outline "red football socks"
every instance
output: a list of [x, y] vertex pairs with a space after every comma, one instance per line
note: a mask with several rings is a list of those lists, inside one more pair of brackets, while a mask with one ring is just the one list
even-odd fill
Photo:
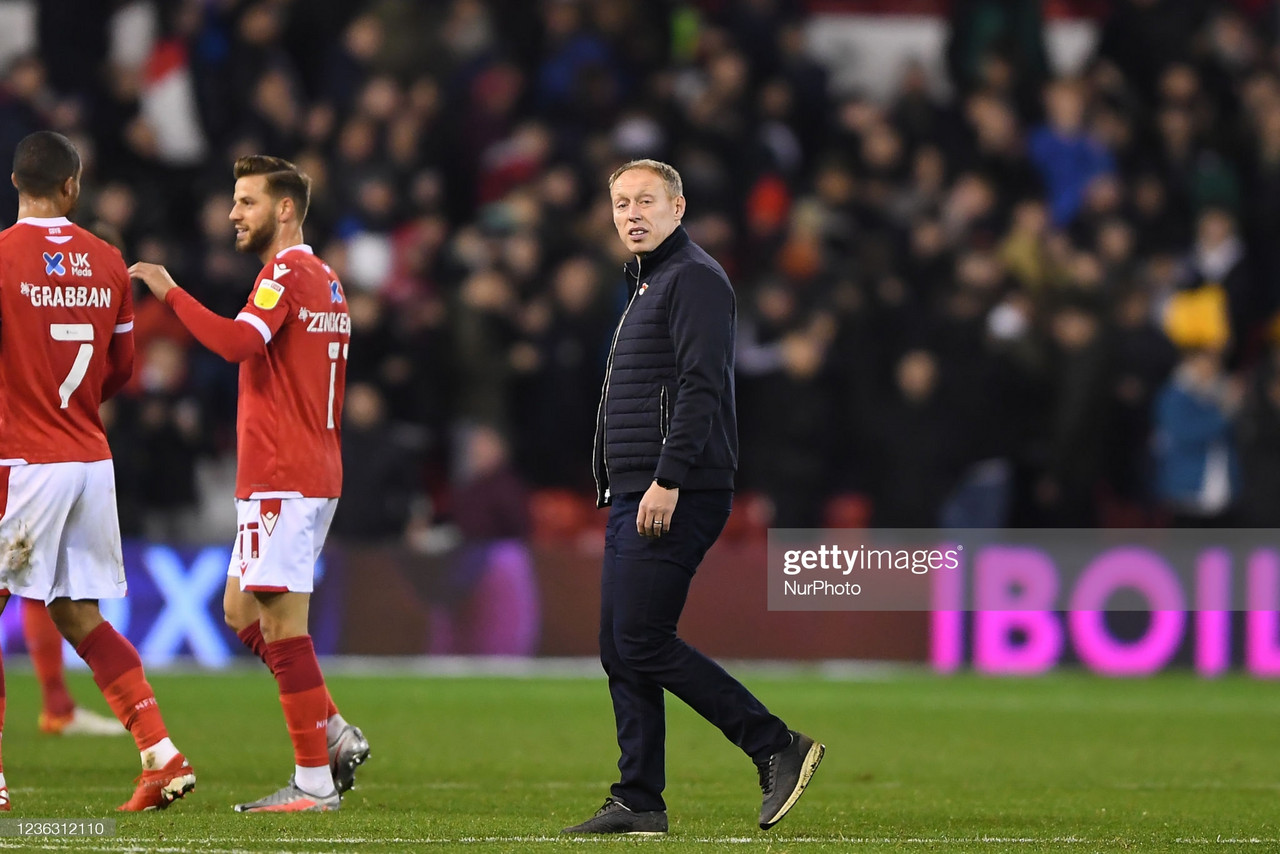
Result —
[[44, 602], [30, 599], [22, 599], [21, 604], [23, 630], [32, 665], [41, 686], [43, 711], [48, 715], [57, 718], [66, 718], [74, 712], [74, 703], [69, 693], [65, 679], [62, 648], [63, 638], [53, 621]]
[[243, 644], [266, 664], [270, 667], [267, 658], [268, 653], [267, 644], [261, 632], [260, 621], [254, 621], [251, 625], [239, 631], [237, 635]]
[[153, 690], [146, 680], [141, 661], [135, 648], [108, 623], [104, 621], [86, 636], [76, 650], [91, 669], [95, 681], [118, 719], [133, 736], [140, 751], [145, 751], [168, 736]]
[[326, 722], [327, 692], [310, 635], [304, 635], [267, 643], [266, 661], [277, 681], [284, 715], [295, 752], [295, 765], [305, 768], [328, 765]]
[[[268, 659], [268, 645], [261, 632], [260, 621], [255, 621], [250, 625], [236, 633], [243, 644], [263, 661], [275, 673]], [[326, 688], [326, 720], [338, 714], [338, 710]]]

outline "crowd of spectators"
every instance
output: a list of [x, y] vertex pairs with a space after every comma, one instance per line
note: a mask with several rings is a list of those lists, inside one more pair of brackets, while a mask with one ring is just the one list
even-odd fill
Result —
[[[449, 520], [459, 449], [478, 428], [506, 437], [516, 476], [534, 489], [565, 488], [589, 497], [592, 430], [611, 332], [626, 297], [603, 181], [621, 161], [647, 155], [672, 162], [684, 176], [690, 234], [724, 265], [738, 292], [739, 489], [765, 497], [766, 521], [795, 527], [832, 521], [833, 496], [857, 495], [879, 526], [1280, 523], [1280, 360], [1275, 356], [1280, 289], [1280, 58], [1275, 2], [1115, 0], [1083, 74], [1058, 78], [1047, 60], [1038, 2], [952, 1], [946, 94], [906, 56], [890, 100], [835, 89], [828, 70], [807, 51], [805, 4], [778, 0], [679, 2], [672, 0], [175, 0], [155, 3], [155, 26], [122, 27], [112, 4], [41, 0], [40, 47], [10, 64], [0, 99], [0, 152], [38, 127], [68, 132], [87, 155], [81, 222], [119, 243], [127, 259], [165, 262], [182, 285], [224, 316], [240, 308], [259, 264], [234, 252], [228, 220], [233, 159], [256, 151], [296, 159], [315, 181], [306, 237], [344, 280], [353, 322], [347, 433], [348, 488], [335, 530], [352, 539], [393, 539], [425, 518]], [[194, 344], [164, 309], [139, 290], [137, 378], [109, 412], [125, 531], [192, 537], [198, 464], [233, 452], [236, 370]]]

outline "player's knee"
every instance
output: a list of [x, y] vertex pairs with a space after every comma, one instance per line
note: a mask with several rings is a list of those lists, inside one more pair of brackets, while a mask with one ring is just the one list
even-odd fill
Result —
[[251, 598], [247, 599], [237, 591], [234, 595], [231, 591], [224, 595], [224, 619], [227, 626], [238, 633], [253, 623], [258, 617], [256, 605]]
[[293, 608], [281, 607], [284, 603], [276, 600], [276, 607], [262, 607], [259, 612], [260, 626], [263, 637], [268, 643], [281, 640], [308, 635], [307, 615], [305, 610], [299, 611]]
[[246, 621], [241, 614], [234, 612], [230, 609], [224, 608], [224, 622], [232, 630], [237, 633], [248, 627], [250, 621]]
[[294, 592], [258, 592], [254, 594], [262, 636], [269, 642], [308, 635], [309, 594]]
[[224, 601], [224, 619], [227, 626], [238, 633], [249, 626], [257, 616], [251, 609], [245, 607], [241, 601], [227, 597]]
[[626, 667], [643, 672], [659, 669], [668, 661], [671, 656], [673, 645], [678, 643], [676, 636], [648, 627], [642, 627], [632, 630], [615, 632], [614, 638], [617, 660]]
[[74, 646], [78, 646], [88, 635], [104, 621], [96, 602], [82, 601], [75, 601], [68, 599], [56, 599], [48, 605], [49, 615], [62, 636]]
[[309, 633], [305, 622], [300, 624], [295, 620], [287, 618], [280, 618], [264, 613], [261, 617], [261, 622], [260, 626], [263, 637], [268, 643], [291, 638], [304, 636]]

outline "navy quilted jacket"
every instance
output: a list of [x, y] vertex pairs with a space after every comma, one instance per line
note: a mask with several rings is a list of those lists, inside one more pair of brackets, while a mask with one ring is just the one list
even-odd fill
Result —
[[734, 383], [735, 295], [722, 267], [690, 239], [684, 228], [679, 226], [656, 250], [625, 266], [631, 296], [613, 337], [598, 413], [594, 446], [594, 468], [599, 506], [608, 506], [613, 495], [646, 491], [656, 476], [677, 484], [683, 489], [733, 489], [738, 453]]

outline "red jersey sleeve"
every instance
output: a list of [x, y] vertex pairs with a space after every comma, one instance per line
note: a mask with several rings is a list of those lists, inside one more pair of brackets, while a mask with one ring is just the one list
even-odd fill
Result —
[[235, 363], [242, 362], [254, 355], [264, 352], [266, 345], [254, 324], [242, 322], [242, 316], [234, 320], [215, 314], [181, 288], [173, 288], [166, 295], [165, 299], [183, 324], [200, 343], [228, 361]]
[[118, 334], [127, 332], [132, 334], [135, 319], [132, 281], [122, 257], [117, 252], [114, 257], [117, 276], [122, 282], [120, 309], [118, 313], [114, 332]]
[[132, 375], [135, 357], [135, 344], [132, 330], [120, 331], [118, 324], [116, 333], [112, 336], [108, 349], [108, 371], [103, 383], [101, 398], [104, 402], [114, 396], [128, 381]]
[[265, 277], [266, 269], [257, 281], [244, 307], [235, 319], [245, 322], [257, 329], [265, 343], [269, 343], [290, 316], [294, 299], [294, 288], [285, 282]]

